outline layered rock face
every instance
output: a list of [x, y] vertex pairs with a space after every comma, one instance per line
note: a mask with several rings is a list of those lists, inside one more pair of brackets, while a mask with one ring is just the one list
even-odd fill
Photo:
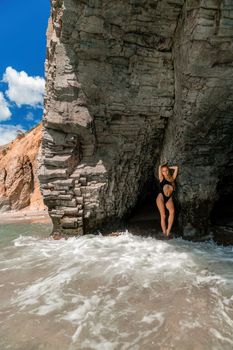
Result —
[[183, 227], [192, 225], [202, 232], [207, 229], [209, 215], [215, 201], [221, 197], [230, 197], [233, 193], [232, 181], [233, 159], [233, 1], [197, 1], [195, 6], [191, 6], [188, 0], [184, 5], [175, 35], [173, 48], [175, 79], [175, 101], [173, 117], [169, 121], [163, 145], [162, 155], [179, 164], [181, 168], [179, 179], [179, 200], [181, 204], [180, 220]]
[[43, 158], [40, 173], [40, 178], [44, 199], [54, 224], [54, 229], [67, 234], [81, 234], [104, 223], [120, 218], [133, 208], [143, 187], [153, 176], [155, 165], [164, 160], [180, 165], [178, 194], [181, 210], [180, 218], [183, 225], [189, 223], [203, 228], [207, 224], [208, 214], [216, 198], [216, 187], [225, 168], [232, 157], [232, 130], [233, 116], [232, 101], [233, 69], [232, 65], [233, 5], [231, 1], [205, 0], [175, 0], [171, 1], [133, 0], [128, 1], [91, 0], [87, 1], [55, 0], [51, 2], [51, 16], [47, 33], [46, 88], [42, 151]]
[[41, 141], [41, 132], [42, 126], [40, 123], [38, 126], [23, 136], [17, 138], [9, 144], [1, 147], [0, 152], [0, 212], [12, 210], [18, 210], [27, 208], [29, 210], [43, 210], [45, 208], [40, 190], [38, 178], [38, 160]]

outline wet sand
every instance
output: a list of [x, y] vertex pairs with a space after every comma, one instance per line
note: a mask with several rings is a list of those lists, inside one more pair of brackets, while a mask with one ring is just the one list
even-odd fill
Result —
[[47, 211], [9, 211], [11, 212], [6, 212], [0, 213], [0, 226], [1, 224], [14, 223], [46, 223], [50, 224], [51, 220], [49, 216]]

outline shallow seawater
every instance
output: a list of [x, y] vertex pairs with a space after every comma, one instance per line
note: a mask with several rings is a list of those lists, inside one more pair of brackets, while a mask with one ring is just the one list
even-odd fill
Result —
[[116, 237], [87, 235], [83, 237], [55, 241], [47, 237], [50, 229], [45, 224], [18, 225], [1, 225], [0, 233], [0, 349], [27, 350], [58, 350], [95, 349], [99, 350], [128, 349], [139, 350], [162, 349], [194, 349], [233, 349], [233, 246], [217, 246], [214, 242], [194, 243], [185, 241], [180, 238], [164, 241], [149, 237], [135, 236], [127, 231]]

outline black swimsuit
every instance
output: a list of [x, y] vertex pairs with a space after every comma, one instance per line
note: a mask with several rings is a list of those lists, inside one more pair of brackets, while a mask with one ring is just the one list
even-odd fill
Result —
[[[173, 183], [169, 181], [164, 178], [160, 183], [160, 193], [162, 193], [164, 200], [165, 203], [172, 197], [173, 191], [170, 196], [166, 196], [164, 193], [163, 188], [165, 185], [169, 185], [173, 187], [172, 184]], [[174, 189], [173, 190], [174, 192]]]

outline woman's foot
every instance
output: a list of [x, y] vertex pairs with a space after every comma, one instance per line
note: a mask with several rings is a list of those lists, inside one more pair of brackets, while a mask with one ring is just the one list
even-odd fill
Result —
[[173, 238], [172, 233], [173, 232], [167, 232], [167, 237], [168, 239], [172, 239]]

